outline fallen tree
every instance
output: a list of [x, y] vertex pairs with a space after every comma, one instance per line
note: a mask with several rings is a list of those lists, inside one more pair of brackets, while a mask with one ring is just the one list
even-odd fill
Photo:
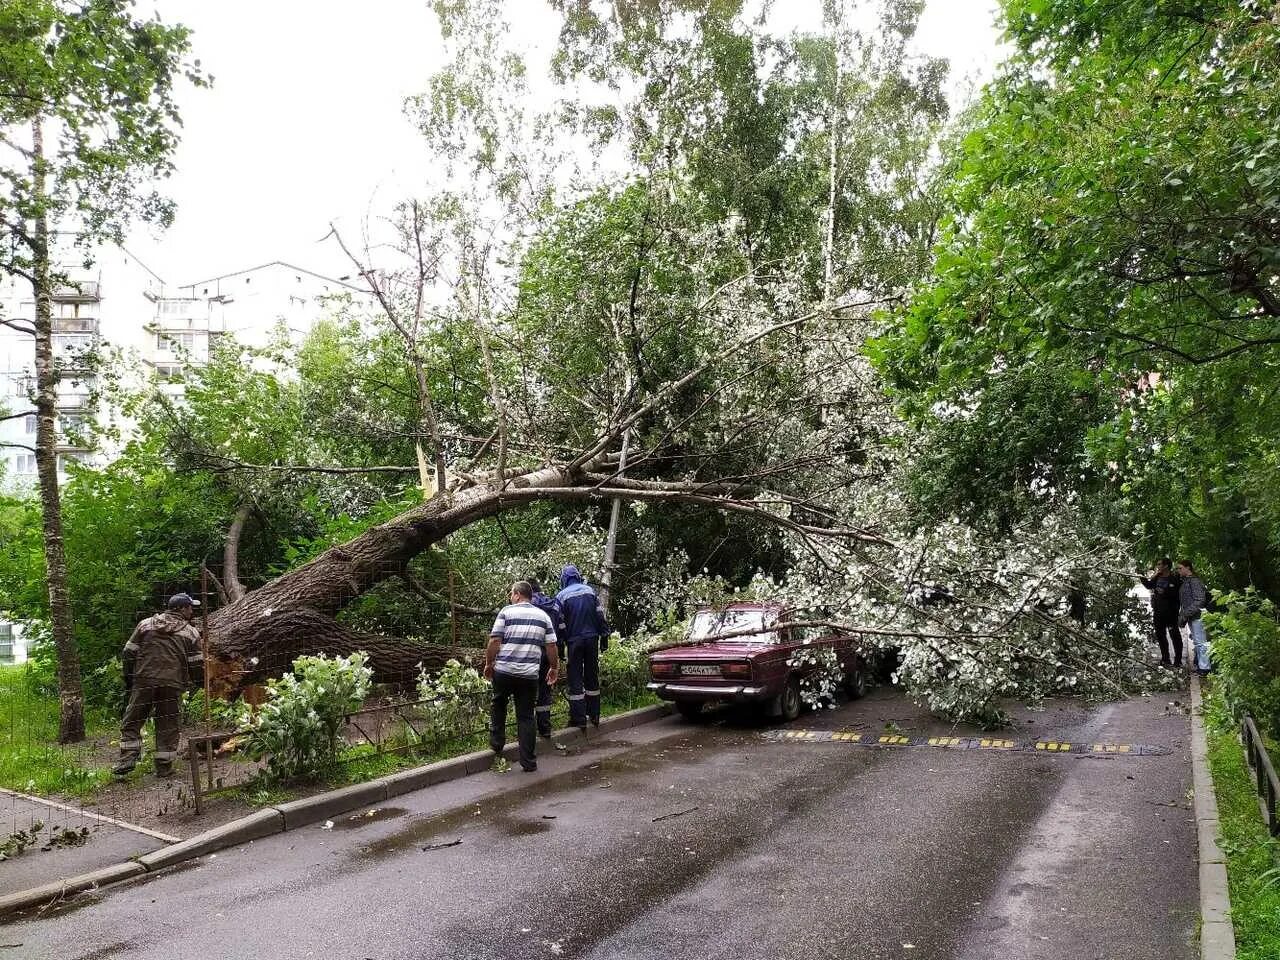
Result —
[[779, 494], [765, 495], [746, 485], [619, 480], [587, 468], [607, 466], [611, 459], [603, 456], [586, 465], [552, 465], [501, 481], [496, 479], [444, 492], [389, 521], [376, 526], [213, 612], [208, 619], [208, 664], [213, 692], [230, 698], [246, 686], [281, 672], [300, 654], [343, 655], [362, 649], [379, 680], [392, 682], [412, 680], [420, 666], [434, 672], [451, 659], [476, 660], [478, 648], [419, 643], [350, 630], [336, 616], [357, 597], [388, 578], [405, 576], [409, 561], [464, 526], [537, 500], [600, 501], [619, 499], [682, 503], [759, 516], [804, 538], [827, 537], [874, 543], [880, 540], [873, 532], [836, 526], [825, 527], [797, 522], [775, 507], [799, 506], [795, 499]]

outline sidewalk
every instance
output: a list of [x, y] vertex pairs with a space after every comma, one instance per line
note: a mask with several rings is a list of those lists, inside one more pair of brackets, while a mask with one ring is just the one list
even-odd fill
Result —
[[[47, 803], [5, 791], [0, 793], [0, 842], [19, 831], [29, 831], [37, 824], [43, 824], [43, 829], [37, 833], [37, 842], [0, 864], [0, 896], [93, 871], [158, 849], [166, 845], [166, 840], [119, 823], [108, 822], [81, 811], [60, 809]], [[47, 851], [41, 849], [58, 833], [65, 829], [78, 834], [82, 829], [89, 831], [82, 845], [56, 845]]]

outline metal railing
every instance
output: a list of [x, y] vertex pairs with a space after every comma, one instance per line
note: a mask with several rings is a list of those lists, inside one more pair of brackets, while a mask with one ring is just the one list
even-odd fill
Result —
[[1277, 798], [1280, 793], [1280, 782], [1261, 736], [1252, 717], [1246, 715], [1242, 722], [1242, 737], [1249, 766], [1255, 774], [1256, 784], [1265, 821], [1271, 836], [1280, 836], [1280, 819], [1277, 819]]

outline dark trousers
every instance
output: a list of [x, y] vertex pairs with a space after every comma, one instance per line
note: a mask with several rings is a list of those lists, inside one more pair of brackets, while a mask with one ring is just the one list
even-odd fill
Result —
[[538, 681], [538, 692], [535, 711], [537, 731], [541, 736], [550, 737], [552, 732], [551, 712], [552, 708], [553, 692], [552, 687], [545, 681], [550, 667], [549, 659], [544, 652], [540, 666]]
[[492, 702], [490, 744], [495, 753], [501, 753], [505, 743], [508, 700], [514, 698], [520, 759], [521, 766], [530, 770], [536, 763], [535, 702], [537, 698], [539, 682], [536, 677], [521, 678], [494, 671], [492, 679], [493, 698]]
[[599, 638], [594, 636], [570, 641], [568, 645], [568, 675], [570, 723], [583, 727], [589, 719], [598, 724], [600, 716]]
[[1156, 641], [1160, 648], [1162, 663], [1170, 664], [1170, 644], [1172, 644], [1173, 657], [1172, 664], [1181, 666], [1183, 653], [1181, 633], [1179, 627], [1176, 612], [1169, 614], [1161, 612], [1153, 612], [1153, 625]]
[[148, 718], [154, 716], [155, 736], [156, 741], [154, 757], [156, 768], [161, 771], [170, 768], [177, 754], [180, 732], [180, 702], [181, 690], [176, 688], [149, 686], [140, 686], [132, 688], [122, 721], [120, 741], [120, 766], [132, 766], [139, 760], [143, 747], [142, 728]]

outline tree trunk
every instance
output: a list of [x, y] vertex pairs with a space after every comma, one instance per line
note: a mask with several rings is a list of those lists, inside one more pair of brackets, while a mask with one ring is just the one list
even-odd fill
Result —
[[245, 526], [250, 516], [252, 505], [247, 499], [238, 507], [224, 542], [224, 555], [222, 588], [228, 601], [236, 601], [242, 599], [246, 592], [239, 576], [238, 567], [239, 548]]
[[[617, 539], [620, 522], [621, 499], [613, 498], [599, 585], [599, 600], [606, 613], [610, 613], [614, 569], [616, 564]], [[631, 431], [624, 431], [618, 469], [618, 478], [624, 477], [628, 459]]]
[[353, 600], [383, 580], [402, 575], [409, 560], [463, 526], [529, 501], [520, 493], [531, 488], [573, 486], [574, 482], [566, 468], [550, 467], [508, 480], [505, 493], [496, 482], [451, 493], [439, 493], [432, 499], [279, 577], [212, 613], [209, 618], [210, 650], [208, 668], [215, 693], [228, 696], [261, 679], [284, 672], [297, 655], [322, 652], [346, 654], [361, 648], [371, 654], [371, 665], [380, 681], [397, 682], [413, 678], [419, 662], [436, 669], [451, 657], [465, 658], [479, 656], [479, 649], [432, 645], [357, 633], [339, 624], [334, 618]]
[[32, 124], [33, 148], [33, 193], [36, 203], [34, 223], [33, 277], [37, 427], [35, 453], [42, 512], [43, 543], [52, 630], [58, 662], [59, 706], [59, 743], [81, 742], [85, 737], [83, 693], [79, 657], [73, 631], [58, 485], [55, 417], [59, 376], [53, 353], [52, 334], [52, 299], [48, 225], [44, 210], [47, 170], [43, 147], [42, 119], [38, 115]]

